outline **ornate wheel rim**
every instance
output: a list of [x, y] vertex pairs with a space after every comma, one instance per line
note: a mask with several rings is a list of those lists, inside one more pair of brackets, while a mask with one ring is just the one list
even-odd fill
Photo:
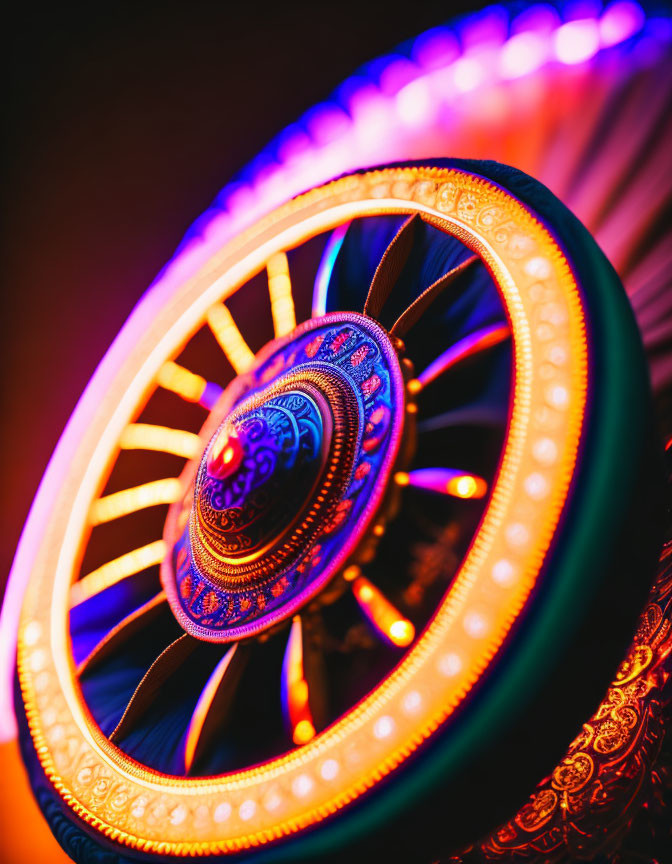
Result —
[[[18, 656], [19, 678], [32, 738], [42, 767], [59, 794], [76, 814], [111, 838], [143, 850], [176, 855], [225, 853], [253, 847], [302, 830], [351, 803], [402, 763], [448, 719], [490, 665], [534, 587], [567, 498], [583, 428], [589, 378], [583, 302], [567, 260], [548, 229], [514, 197], [490, 181], [454, 169], [390, 168], [347, 177], [292, 200], [230, 243], [169, 298], [148, 297], [130, 320], [91, 384], [73, 422], [78, 452], [57, 454], [65, 479], [49, 500], [42, 539], [35, 551], [20, 629]], [[258, 766], [217, 777], [187, 779], [159, 774], [132, 760], [104, 736], [93, 721], [79, 692], [68, 642], [67, 616], [71, 585], [86, 538], [89, 509], [102, 488], [122, 434], [156, 384], [163, 367], [202, 322], [210, 309], [263, 267], [272, 256], [360, 215], [414, 214], [459, 239], [484, 260], [499, 289], [512, 330], [515, 364], [513, 394], [504, 452], [487, 507], [466, 558], [434, 618], [394, 670], [366, 698], [303, 747]], [[86, 413], [95, 402], [99, 413], [89, 425], [76, 425]], [[150, 553], [163, 560], [166, 547], [157, 545]], [[139, 340], [132, 342], [142, 323], [149, 325]], [[59, 556], [55, 572], [50, 563], [56, 548]]]

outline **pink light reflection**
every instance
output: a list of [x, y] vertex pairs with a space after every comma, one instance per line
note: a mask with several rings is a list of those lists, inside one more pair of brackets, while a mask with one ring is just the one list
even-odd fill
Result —
[[600, 37], [597, 22], [593, 19], [579, 19], [567, 23], [558, 28], [553, 37], [555, 55], [559, 61], [568, 65], [572, 65], [584, 62], [594, 56], [600, 46]]

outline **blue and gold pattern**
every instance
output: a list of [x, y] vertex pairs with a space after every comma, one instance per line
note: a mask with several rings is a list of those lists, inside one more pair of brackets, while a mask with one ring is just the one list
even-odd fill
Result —
[[171, 561], [162, 568], [162, 581], [176, 617], [187, 633], [208, 641], [226, 642], [256, 634], [292, 614], [368, 546], [372, 518], [381, 519], [380, 506], [399, 453], [406, 411], [402, 368], [391, 340], [382, 327], [361, 314], [345, 313], [308, 321], [280, 343], [271, 343], [252, 370], [234, 381], [215, 410], [224, 417], [205, 450], [186, 500], [174, 506], [190, 512], [179, 539], [165, 538], [174, 545]]

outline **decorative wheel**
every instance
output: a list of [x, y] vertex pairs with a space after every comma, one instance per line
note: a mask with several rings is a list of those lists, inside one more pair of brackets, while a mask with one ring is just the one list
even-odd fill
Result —
[[82, 861], [99, 847], [123, 860], [156, 856], [217, 855], [267, 861], [369, 860], [373, 849], [407, 850], [405, 861], [448, 853], [505, 817], [554, 763], [608, 684], [634, 626], [658, 549], [657, 503], [649, 493], [655, 476], [647, 379], [639, 337], [617, 277], [583, 228], [549, 192], [526, 176], [490, 162], [397, 166], [348, 176], [289, 201], [218, 251], [195, 276], [151, 291], [132, 315], [87, 389], [55, 458], [59, 473], [32, 539], [30, 577], [19, 635], [18, 670], [31, 780], [61, 842]]

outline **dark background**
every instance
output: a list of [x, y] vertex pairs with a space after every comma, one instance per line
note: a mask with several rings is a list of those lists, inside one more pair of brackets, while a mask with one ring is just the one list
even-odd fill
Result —
[[346, 0], [332, 4], [317, 3], [185, 2], [96, 3], [81, 7], [56, 4], [42, 10], [25, 3], [5, 31], [9, 86], [5, 101], [6, 157], [2, 215], [2, 418], [0, 475], [2, 479], [0, 589], [4, 584], [28, 509], [55, 444], [86, 383], [138, 298], [173, 252], [189, 224], [208, 206], [221, 187], [280, 131], [328, 94], [361, 64], [475, 4], [426, 1], [402, 4]]

